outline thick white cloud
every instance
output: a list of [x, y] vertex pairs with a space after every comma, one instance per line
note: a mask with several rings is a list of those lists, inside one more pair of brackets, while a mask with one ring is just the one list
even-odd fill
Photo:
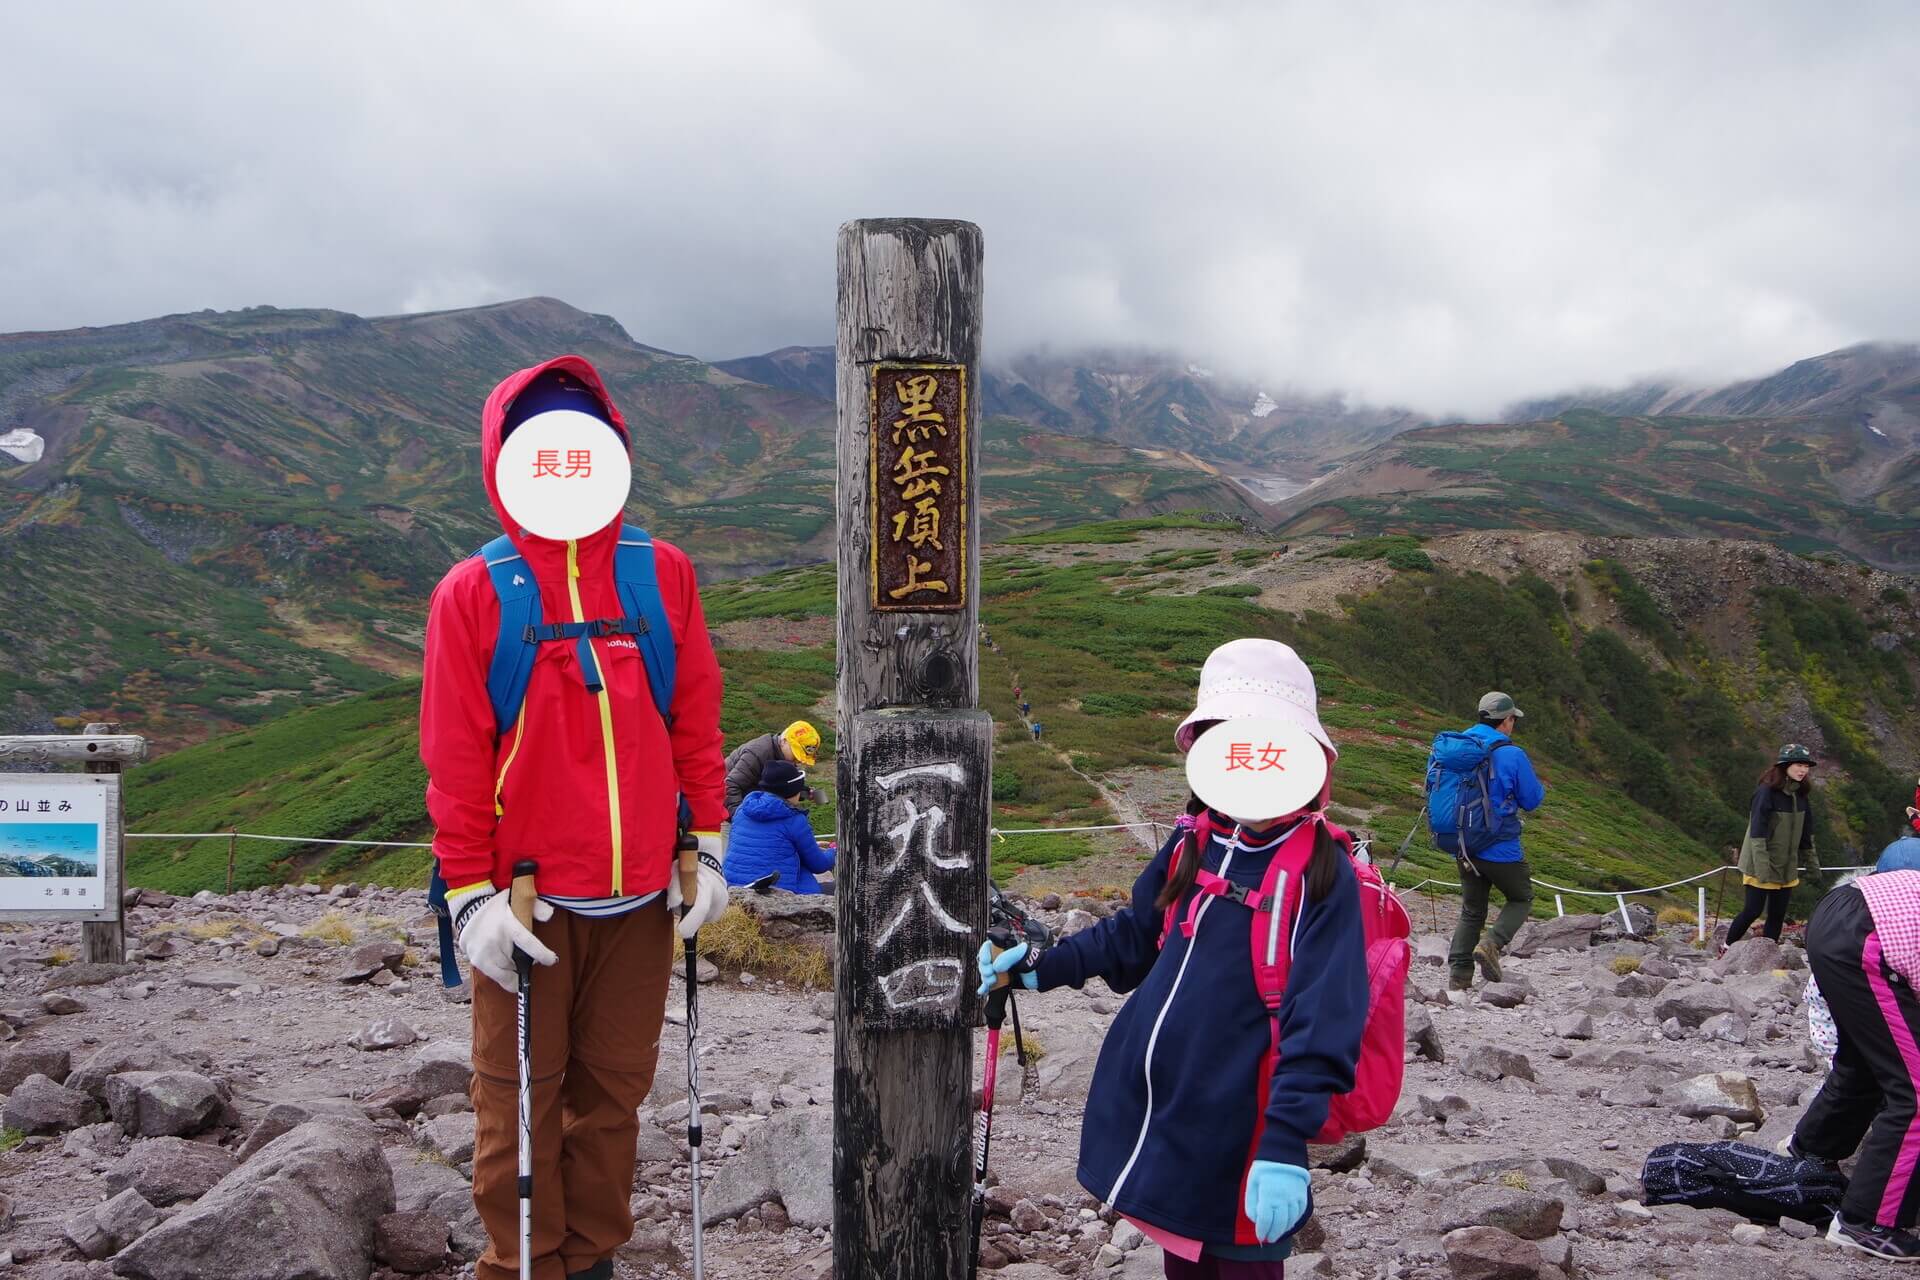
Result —
[[851, 216], [971, 217], [986, 230], [990, 351], [1124, 343], [1174, 348], [1265, 379], [1431, 409], [1482, 412], [1515, 397], [1666, 371], [1708, 380], [1747, 374], [1863, 338], [1920, 338], [1920, 113], [1914, 109], [1920, 11], [1907, 4], [1162, 4], [565, 3], [534, 5], [409, 4], [14, 5], [3, 22], [8, 71], [0, 90], [0, 330], [99, 324], [204, 307], [325, 305], [366, 313], [458, 306], [541, 292], [617, 316], [641, 341], [715, 357], [831, 338], [834, 228]]

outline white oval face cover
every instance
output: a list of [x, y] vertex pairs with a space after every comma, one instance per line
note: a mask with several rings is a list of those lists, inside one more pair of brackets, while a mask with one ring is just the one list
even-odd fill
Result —
[[1193, 793], [1217, 812], [1254, 824], [1292, 814], [1311, 804], [1319, 796], [1328, 776], [1328, 764], [1324, 748], [1305, 729], [1290, 720], [1258, 717], [1223, 721], [1202, 734], [1186, 757], [1186, 775]]
[[582, 538], [603, 529], [621, 513], [631, 492], [631, 462], [617, 432], [606, 422], [577, 410], [554, 410], [532, 416], [515, 428], [505, 441], [496, 460], [495, 485], [508, 515], [527, 531], [540, 537], [562, 541]]

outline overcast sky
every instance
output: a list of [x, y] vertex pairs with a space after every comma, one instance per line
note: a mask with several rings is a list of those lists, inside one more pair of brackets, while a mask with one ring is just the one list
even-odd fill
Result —
[[328, 306], [369, 314], [463, 306], [540, 293], [616, 316], [638, 340], [714, 359], [832, 338], [834, 230], [845, 218], [892, 215], [971, 218], [985, 229], [989, 356], [1041, 345], [1133, 344], [1167, 348], [1262, 380], [1441, 412], [1483, 412], [1522, 396], [1670, 371], [1707, 381], [1750, 375], [1857, 340], [1920, 338], [1920, 5], [1722, 4], [841, 3], [408, 3], [9, 5], [0, 20], [0, 331], [103, 324], [207, 307]]

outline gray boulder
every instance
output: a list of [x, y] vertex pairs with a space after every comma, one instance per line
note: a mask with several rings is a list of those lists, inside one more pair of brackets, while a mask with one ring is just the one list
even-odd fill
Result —
[[110, 1077], [106, 1083], [107, 1103], [113, 1119], [130, 1135], [149, 1137], [192, 1135], [223, 1121], [229, 1114], [228, 1102], [215, 1081], [193, 1072], [178, 1071], [126, 1072]]
[[458, 1171], [420, 1151], [405, 1148], [389, 1147], [382, 1152], [389, 1167], [394, 1187], [394, 1207], [397, 1212], [413, 1212], [429, 1208], [449, 1193], [471, 1197], [471, 1185]]
[[0, 1125], [29, 1135], [58, 1133], [98, 1121], [101, 1117], [98, 1103], [85, 1093], [54, 1081], [43, 1075], [29, 1076], [13, 1089], [0, 1112]]
[[1746, 1044], [1750, 1037], [1750, 1027], [1746, 1020], [1733, 1013], [1721, 1013], [1709, 1018], [1700, 1025], [1699, 1033], [1702, 1038], [1733, 1044]]
[[1513, 1077], [1532, 1081], [1536, 1077], [1529, 1061], [1524, 1054], [1487, 1045], [1479, 1045], [1468, 1051], [1458, 1065], [1462, 1073], [1485, 1081], [1496, 1081], [1504, 1077]]
[[437, 1215], [424, 1211], [396, 1212], [383, 1215], [375, 1224], [374, 1255], [380, 1262], [401, 1273], [418, 1274], [438, 1269], [446, 1260], [449, 1243], [449, 1224]]
[[457, 1165], [466, 1163], [473, 1158], [477, 1116], [470, 1112], [455, 1112], [429, 1119], [421, 1130], [421, 1142], [451, 1164]]
[[1406, 1013], [1406, 1038], [1409, 1049], [1418, 1057], [1437, 1063], [1445, 1063], [1445, 1053], [1436, 1027], [1431, 1016], [1424, 1007], [1414, 1005], [1408, 1007]]
[[76, 1068], [66, 1082], [70, 1086], [85, 1092], [104, 1103], [106, 1099], [106, 1081], [112, 1076], [127, 1072], [205, 1069], [210, 1061], [205, 1055], [180, 1053], [152, 1040], [135, 1040], [113, 1041], [102, 1046]]
[[1770, 973], [1776, 970], [1804, 969], [1806, 965], [1804, 954], [1796, 948], [1784, 947], [1772, 940], [1763, 936], [1746, 938], [1730, 946], [1710, 967], [1719, 976], [1747, 976]]
[[1479, 989], [1479, 998], [1484, 1003], [1498, 1008], [1511, 1009], [1525, 1003], [1532, 993], [1531, 988], [1527, 984], [1520, 982], [1487, 983]]
[[832, 1188], [833, 1148], [831, 1108], [809, 1107], [784, 1110], [754, 1130], [737, 1156], [723, 1163], [703, 1198], [703, 1217], [708, 1225], [737, 1216], [771, 1199], [780, 1201], [794, 1226], [831, 1228], [833, 1213]]
[[94, 1260], [110, 1257], [133, 1242], [159, 1222], [163, 1215], [136, 1190], [126, 1189], [105, 1202], [90, 1206], [68, 1219], [63, 1228], [63, 1234], [84, 1257]]
[[1506, 1231], [1491, 1226], [1472, 1226], [1448, 1232], [1441, 1240], [1454, 1280], [1537, 1280], [1546, 1261], [1537, 1246]]
[[467, 1090], [471, 1082], [471, 1048], [464, 1041], [442, 1040], [428, 1043], [414, 1053], [408, 1066], [407, 1078], [420, 1088], [423, 1097], [430, 1098]]
[[1585, 950], [1592, 946], [1596, 935], [1604, 926], [1607, 918], [1599, 915], [1571, 915], [1550, 919], [1530, 920], [1519, 930], [1506, 952], [1511, 956], [1526, 958], [1542, 951], [1567, 950]]
[[1594, 1035], [1594, 1023], [1590, 1014], [1576, 1013], [1562, 1016], [1554, 1020], [1552, 1027], [1554, 1034], [1562, 1039], [1575, 1040], [1591, 1040]]
[[360, 945], [350, 954], [337, 980], [348, 985], [364, 983], [383, 970], [399, 974], [405, 952], [404, 944], [389, 938], [381, 938]]
[[367, 1280], [371, 1270], [375, 1223], [393, 1208], [393, 1180], [372, 1126], [345, 1121], [309, 1121], [274, 1141], [192, 1206], [140, 1238], [115, 1260], [115, 1273], [133, 1280], [254, 1280], [268, 1275], [283, 1280]]
[[421, 1037], [411, 1025], [397, 1017], [383, 1017], [374, 1020], [350, 1039], [349, 1044], [354, 1048], [373, 1051], [402, 1047], [418, 1042]]
[[40, 989], [42, 993], [61, 989], [101, 985], [135, 971], [135, 966], [128, 964], [118, 964], [95, 962], [82, 962], [58, 966], [41, 984]]
[[67, 1050], [40, 1043], [15, 1044], [0, 1054], [0, 1094], [9, 1093], [30, 1075], [42, 1075], [57, 1083], [66, 1082], [70, 1073], [70, 1058]]
[[1495, 1227], [1527, 1240], [1541, 1240], [1556, 1234], [1560, 1229], [1567, 1205], [1561, 1200], [1497, 1185], [1469, 1187], [1449, 1198], [1437, 1226], [1442, 1233], [1473, 1226]]
[[1764, 1120], [1764, 1112], [1753, 1080], [1740, 1072], [1724, 1071], [1696, 1076], [1682, 1081], [1668, 1091], [1667, 1101], [1679, 1114], [1697, 1119], [1720, 1115], [1739, 1122], [1759, 1124]]
[[167, 1205], [204, 1196], [239, 1164], [234, 1157], [215, 1145], [167, 1135], [135, 1143], [125, 1156], [105, 1172], [104, 1181], [114, 1191], [134, 1189], [153, 1205]]
[[308, 1121], [325, 1118], [365, 1122], [368, 1118], [365, 1108], [347, 1099], [326, 1098], [274, 1102], [250, 1132], [237, 1157], [244, 1162], [276, 1139]]
[[1747, 1012], [1731, 993], [1719, 986], [1705, 983], [1676, 982], [1666, 988], [1653, 1010], [1660, 1020], [1675, 1019], [1688, 1028], [1697, 1028], [1708, 1019], [1718, 1014]]

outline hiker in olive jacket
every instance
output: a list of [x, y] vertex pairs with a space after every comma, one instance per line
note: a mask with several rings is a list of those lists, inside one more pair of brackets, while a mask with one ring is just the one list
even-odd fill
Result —
[[777, 734], [767, 733], [751, 739], [734, 749], [726, 759], [725, 801], [729, 813], [737, 809], [747, 796], [759, 787], [761, 777], [767, 765], [777, 761], [793, 763], [809, 768], [816, 766], [820, 737], [818, 730], [807, 721], [795, 721]]
[[1744, 907], [1730, 922], [1726, 945], [1740, 941], [1749, 926], [1765, 912], [1764, 936], [1777, 942], [1781, 935], [1792, 890], [1799, 885], [1802, 859], [1813, 872], [1819, 870], [1814, 848], [1809, 778], [1814, 762], [1810, 749], [1794, 742], [1782, 748], [1775, 763], [1762, 775], [1754, 796], [1747, 830], [1738, 862], [1746, 892]]

